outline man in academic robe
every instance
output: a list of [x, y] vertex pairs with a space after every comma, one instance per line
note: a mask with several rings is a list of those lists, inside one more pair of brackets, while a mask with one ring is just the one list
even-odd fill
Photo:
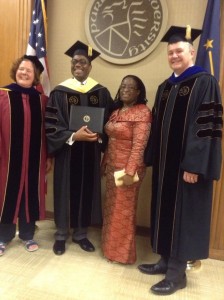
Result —
[[152, 292], [159, 295], [168, 295], [186, 287], [186, 276], [185, 272], [187, 261], [208, 258], [209, 249], [210, 225], [212, 202], [213, 180], [218, 180], [220, 175], [221, 157], [222, 115], [223, 111], [218, 83], [214, 77], [198, 66], [194, 66], [193, 60], [195, 51], [191, 42], [200, 34], [201, 30], [192, 30], [190, 35], [191, 27], [183, 28], [172, 26], [161, 41], [168, 42], [168, 61], [173, 72], [172, 76], [163, 82], [158, 89], [153, 110], [153, 118], [151, 138], [145, 153], [146, 164], [153, 166], [152, 185], [151, 222], [151, 239], [153, 251], [161, 255], [161, 259], [155, 264], [143, 264], [138, 267], [141, 272], [148, 274], [166, 274], [164, 279], [150, 288]]
[[73, 228], [72, 241], [80, 245], [81, 248], [86, 251], [94, 251], [95, 247], [87, 237], [87, 230], [90, 225], [101, 224], [102, 220], [101, 211], [101, 183], [100, 170], [101, 152], [103, 151], [106, 141], [106, 135], [93, 132], [86, 126], [82, 126], [75, 131], [70, 129], [69, 125], [70, 121], [70, 111], [71, 105], [82, 106], [89, 106], [99, 108], [105, 108], [104, 123], [108, 120], [113, 103], [112, 99], [108, 90], [89, 76], [92, 66], [91, 61], [101, 54], [78, 40], [72, 47], [67, 50], [65, 54], [72, 58], [71, 63], [71, 72], [74, 77], [59, 84], [51, 93], [47, 107], [46, 120], [48, 151], [55, 157], [54, 178], [54, 215], [57, 228], [53, 250], [56, 255], [62, 255], [65, 251], [65, 243], [69, 233], [69, 227]]

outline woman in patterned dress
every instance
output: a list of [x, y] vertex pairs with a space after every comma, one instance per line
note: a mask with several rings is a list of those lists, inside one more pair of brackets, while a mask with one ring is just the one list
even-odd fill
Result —
[[[108, 260], [125, 264], [133, 264], [136, 260], [136, 246], [135, 239], [136, 215], [138, 196], [140, 187], [146, 172], [146, 167], [143, 161], [143, 154], [149, 137], [151, 124], [151, 110], [147, 107], [146, 92], [143, 82], [136, 76], [132, 75], [128, 75], [123, 78], [115, 99], [115, 104], [117, 108], [112, 114], [109, 120], [105, 126], [105, 130], [109, 138], [108, 146], [103, 157], [101, 169], [102, 174], [106, 175], [106, 196], [103, 213], [102, 246], [103, 254]], [[122, 178], [123, 185], [119, 186], [115, 185], [114, 171], [124, 170], [125, 174]], [[134, 182], [133, 177], [137, 173], [139, 181]]]

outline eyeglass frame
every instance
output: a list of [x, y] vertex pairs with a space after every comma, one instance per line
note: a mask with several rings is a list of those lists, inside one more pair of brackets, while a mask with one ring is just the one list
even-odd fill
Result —
[[77, 60], [73, 58], [71, 61], [71, 64], [75, 66], [75, 65], [80, 64], [82, 66], [84, 66], [91, 63], [87, 60], [83, 59]]

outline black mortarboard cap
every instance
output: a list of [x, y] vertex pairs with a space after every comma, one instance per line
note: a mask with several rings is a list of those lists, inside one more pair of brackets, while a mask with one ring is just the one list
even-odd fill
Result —
[[36, 67], [39, 71], [41, 75], [42, 71], [43, 73], [44, 67], [40, 61], [39, 60], [37, 56], [28, 55], [24, 55], [23, 58], [30, 60]]
[[65, 53], [67, 55], [72, 58], [75, 56], [73, 55], [83, 55], [89, 59], [91, 61], [93, 60], [100, 55], [100, 52], [97, 51], [90, 46], [83, 43], [79, 41], [78, 41], [70, 47]]
[[168, 44], [171, 44], [176, 43], [181, 41], [188, 42], [192, 44], [193, 44], [193, 41], [201, 34], [202, 30], [196, 29], [190, 29], [192, 28], [188, 25], [185, 27], [171, 26], [164, 36], [161, 41], [164, 42], [168, 42]]

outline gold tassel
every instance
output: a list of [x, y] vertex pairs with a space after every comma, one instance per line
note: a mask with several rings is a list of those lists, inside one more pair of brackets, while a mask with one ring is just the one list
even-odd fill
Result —
[[88, 46], [88, 56], [91, 57], [92, 57], [92, 47], [90, 46]]
[[186, 40], [191, 40], [191, 27], [192, 26], [188, 25], [186, 27], [186, 35], [185, 36]]

